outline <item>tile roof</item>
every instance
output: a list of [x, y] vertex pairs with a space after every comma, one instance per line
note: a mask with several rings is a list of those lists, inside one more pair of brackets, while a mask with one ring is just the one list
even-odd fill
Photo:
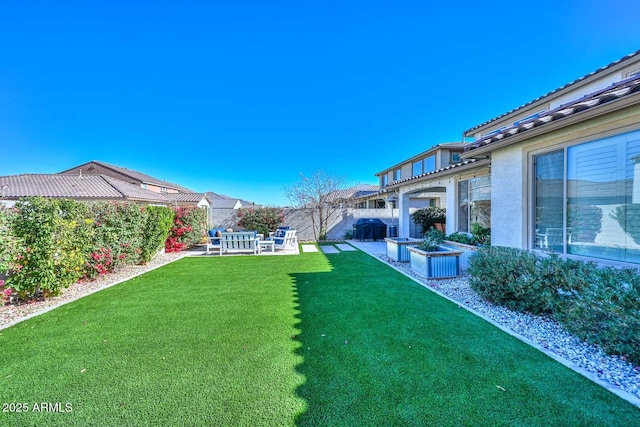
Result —
[[112, 170], [116, 172], [130, 177], [138, 181], [152, 184], [164, 187], [174, 188], [182, 192], [193, 193], [193, 191], [174, 183], [158, 179], [149, 175], [136, 171], [99, 161], [94, 160], [81, 165], [79, 165], [61, 172], [60, 173], [62, 174], [73, 169], [93, 163]]
[[640, 54], [640, 49], [619, 59], [590, 73], [564, 85], [516, 108], [473, 127], [463, 132], [463, 135], [468, 135], [475, 130], [496, 121], [517, 111], [533, 104], [549, 96], [559, 92], [605, 71], [616, 65], [628, 60]]
[[235, 209], [239, 201], [238, 199], [214, 199], [213, 201], [212, 199], [210, 206], [215, 209]]
[[132, 184], [102, 175], [85, 175], [81, 176], [75, 175], [45, 174], [23, 174], [0, 177], [0, 191], [3, 196], [9, 198], [17, 198], [35, 196], [58, 198], [89, 199], [108, 199], [139, 200], [166, 203], [166, 199], [160, 194], [145, 190]]
[[595, 109], [600, 106], [621, 100], [640, 93], [640, 76], [635, 76], [615, 83], [607, 88], [588, 94], [580, 98], [562, 105], [549, 111], [542, 113], [536, 117], [521, 121], [503, 129], [498, 132], [489, 134], [472, 143], [468, 143], [465, 148], [465, 153], [491, 144], [502, 141], [511, 137], [571, 116], [575, 116]]
[[362, 184], [358, 184], [358, 185], [345, 189], [335, 191], [329, 194], [328, 195], [326, 200], [330, 202], [337, 200], [342, 200], [354, 198], [364, 197], [378, 192], [378, 185]]
[[477, 163], [476, 167], [477, 166], [483, 166], [488, 163], [488, 160], [467, 159], [459, 163], [454, 164], [432, 171], [411, 177], [406, 178], [389, 182], [384, 188], [380, 190], [380, 193], [385, 192], [388, 188], [402, 184], [408, 182], [417, 180], [433, 176], [434, 178], [441, 174], [445, 176], [445, 172], [451, 171], [457, 169]]
[[135, 200], [162, 203], [167, 203], [167, 199], [165, 194], [159, 193], [142, 188], [138, 185], [130, 183], [105, 175], [98, 175], [104, 179], [121, 193], [129, 200]]
[[164, 197], [171, 201], [184, 202], [189, 202], [198, 203], [206, 198], [206, 194], [202, 193], [164, 193]]

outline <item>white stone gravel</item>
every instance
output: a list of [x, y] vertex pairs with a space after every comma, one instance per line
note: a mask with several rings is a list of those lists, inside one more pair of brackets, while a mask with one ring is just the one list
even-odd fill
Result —
[[62, 291], [61, 295], [47, 299], [43, 301], [37, 301], [26, 303], [19, 305], [10, 305], [0, 306], [0, 330], [6, 328], [26, 319], [50, 310], [61, 305], [78, 299], [84, 296], [116, 284], [143, 273], [154, 269], [188, 255], [188, 252], [179, 252], [177, 253], [160, 253], [152, 260], [145, 265], [128, 265], [116, 272], [98, 277], [92, 281], [80, 282], [72, 285]]
[[[499, 325], [506, 330], [510, 330], [546, 352], [565, 360], [599, 380], [604, 386], [626, 398], [634, 404], [640, 407], [640, 366], [634, 366], [622, 357], [608, 355], [599, 347], [582, 341], [571, 334], [549, 316], [536, 316], [512, 311], [503, 307], [492, 304], [484, 300], [470, 288], [466, 275], [455, 279], [428, 280], [411, 271], [409, 264], [390, 261], [385, 255], [379, 255], [380, 259], [413, 278], [425, 286], [443, 295]], [[632, 396], [625, 395], [616, 390], [621, 390]]]

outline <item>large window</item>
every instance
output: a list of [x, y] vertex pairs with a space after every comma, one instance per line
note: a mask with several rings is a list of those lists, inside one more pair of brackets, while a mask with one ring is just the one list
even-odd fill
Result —
[[629, 133], [569, 147], [564, 150], [534, 156], [535, 187], [534, 191], [535, 221], [535, 236], [534, 247], [564, 253], [635, 263], [640, 263], [640, 131]]
[[426, 173], [434, 171], [436, 168], [436, 159], [435, 155], [412, 163], [412, 176], [417, 176]]
[[393, 171], [393, 181], [397, 181], [401, 179], [401, 169], [398, 168]]
[[484, 227], [490, 228], [491, 224], [491, 186], [490, 175], [477, 177], [467, 180], [458, 181], [458, 231], [465, 232], [470, 231], [472, 224], [477, 223]]
[[417, 176], [422, 174], [423, 172], [423, 162], [421, 159], [420, 161], [414, 162], [413, 161], [412, 168], [412, 176]]
[[436, 160], [435, 156], [431, 156], [424, 159], [424, 171], [425, 173], [434, 171], [436, 168], [436, 164], [435, 160]]

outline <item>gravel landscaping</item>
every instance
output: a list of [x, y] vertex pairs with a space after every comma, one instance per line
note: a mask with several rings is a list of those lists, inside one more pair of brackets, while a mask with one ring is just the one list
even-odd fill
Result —
[[487, 302], [471, 289], [465, 276], [453, 279], [428, 280], [414, 273], [408, 263], [400, 263], [391, 261], [384, 255], [379, 255], [382, 261], [389, 264], [413, 278], [425, 286], [440, 293], [445, 296], [509, 330], [527, 339], [536, 345], [568, 361], [606, 383], [613, 389], [617, 388], [626, 392], [637, 398], [635, 404], [639, 406], [640, 398], [640, 366], [635, 367], [621, 357], [608, 355], [596, 346], [588, 344], [578, 339], [568, 332], [550, 317], [538, 316], [515, 312]]

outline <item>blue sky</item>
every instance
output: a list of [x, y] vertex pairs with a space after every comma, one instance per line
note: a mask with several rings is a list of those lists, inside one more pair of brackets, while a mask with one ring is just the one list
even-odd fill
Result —
[[212, 191], [265, 204], [287, 205], [284, 188], [297, 182], [301, 173], [310, 174], [319, 169], [348, 178], [353, 183], [377, 183], [374, 174], [438, 143], [460, 141], [462, 132], [590, 72], [640, 48], [639, 4], [635, 1], [495, 1], [491, 2], [363, 1], [129, 1], [28, 1], [3, 3], [0, 7], [0, 176], [27, 173], [55, 173], [94, 159], [140, 171], [202, 192]]

